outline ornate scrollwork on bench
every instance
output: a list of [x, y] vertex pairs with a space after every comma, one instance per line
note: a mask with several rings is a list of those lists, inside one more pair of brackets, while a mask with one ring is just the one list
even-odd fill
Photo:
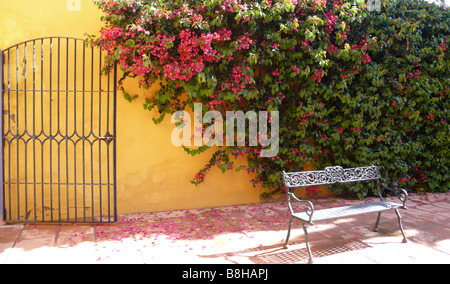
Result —
[[300, 187], [320, 185], [325, 185], [329, 184], [371, 180], [378, 179], [381, 177], [379, 169], [375, 166], [352, 168], [345, 169], [340, 166], [326, 167], [324, 171], [310, 171], [298, 172], [284, 173], [285, 183], [286, 187]]

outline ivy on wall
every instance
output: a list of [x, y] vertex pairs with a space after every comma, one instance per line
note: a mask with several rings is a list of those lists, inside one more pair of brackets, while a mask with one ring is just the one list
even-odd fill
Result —
[[[203, 181], [207, 172], [215, 165], [224, 170], [245, 170], [255, 175], [254, 184], [266, 188], [268, 193], [283, 191], [282, 170], [301, 170], [304, 164], [313, 163], [320, 168], [331, 165], [350, 167], [375, 164], [380, 167], [386, 180], [395, 179], [403, 186], [418, 190], [445, 191], [449, 189], [448, 161], [449, 135], [448, 117], [450, 86], [450, 58], [448, 49], [450, 38], [450, 9], [439, 7], [420, 0], [383, 0], [379, 11], [369, 12], [362, 1], [298, 0], [155, 0], [94, 0], [104, 14], [102, 18], [105, 24], [98, 39], [91, 35], [91, 42], [107, 51], [108, 70], [116, 60], [125, 73], [121, 81], [129, 77], [137, 77], [141, 87], [146, 88], [159, 83], [158, 91], [146, 98], [144, 108], [150, 110], [156, 109], [161, 116], [152, 119], [157, 123], [177, 111], [192, 108], [195, 102], [202, 103], [204, 111], [215, 110], [225, 115], [225, 111], [279, 111], [280, 127], [280, 146], [278, 156], [270, 158], [260, 158], [261, 146], [227, 146], [216, 148], [209, 163], [195, 175], [192, 182], [197, 184]], [[210, 149], [206, 147], [185, 148], [191, 156]], [[234, 167], [235, 159], [246, 156], [247, 166]], [[362, 198], [369, 193], [366, 187], [352, 189]], [[121, 86], [125, 98], [131, 101], [136, 97]]]

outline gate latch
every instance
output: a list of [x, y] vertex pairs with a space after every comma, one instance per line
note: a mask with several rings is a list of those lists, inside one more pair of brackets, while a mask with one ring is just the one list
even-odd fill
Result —
[[108, 144], [112, 142], [114, 140], [114, 136], [112, 135], [108, 132], [104, 135], [106, 136], [100, 137], [99, 138], [99, 139], [104, 141]]

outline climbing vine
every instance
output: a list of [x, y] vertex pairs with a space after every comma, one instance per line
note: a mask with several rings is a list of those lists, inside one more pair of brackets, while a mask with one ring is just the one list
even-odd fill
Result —
[[[156, 124], [177, 111], [192, 108], [195, 102], [201, 103], [205, 111], [217, 110], [224, 115], [226, 111], [279, 111], [279, 149], [277, 157], [260, 158], [262, 146], [223, 146], [216, 149], [209, 163], [195, 175], [192, 182], [199, 185], [214, 165], [223, 170], [244, 170], [256, 177], [251, 181], [271, 193], [283, 191], [282, 170], [301, 170], [306, 163], [314, 163], [320, 168], [331, 165], [350, 167], [375, 164], [380, 167], [386, 180], [395, 179], [403, 186], [418, 190], [447, 191], [449, 187], [448, 165], [449, 132], [448, 119], [450, 84], [450, 58], [448, 49], [450, 37], [450, 10], [419, 0], [383, 0], [379, 11], [370, 12], [362, 1], [296, 0], [94, 0], [103, 13], [102, 19], [105, 23], [98, 38], [91, 36], [89, 41], [107, 51], [105, 70], [117, 61], [124, 74], [120, 82], [129, 77], [138, 77], [140, 86], [147, 89], [159, 83], [158, 91], [145, 98], [144, 109], [156, 110], [161, 116], [152, 118]], [[211, 149], [204, 146], [185, 149], [191, 156]], [[242, 156], [247, 158], [246, 166], [235, 167], [235, 160]], [[132, 102], [135, 96], [120, 86], [125, 98]], [[369, 193], [367, 188], [354, 189], [361, 198]]]

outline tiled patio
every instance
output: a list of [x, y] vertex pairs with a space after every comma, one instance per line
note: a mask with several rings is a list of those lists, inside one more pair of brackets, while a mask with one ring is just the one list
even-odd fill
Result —
[[[16, 224], [0, 226], [0, 263], [129, 263], [166, 264], [170, 263], [189, 264], [262, 264], [307, 263], [308, 257], [302, 228], [297, 224], [292, 232], [289, 249], [283, 249], [289, 219], [286, 203], [281, 201], [273, 203], [165, 212], [122, 215], [116, 224]], [[376, 214], [371, 214], [319, 223], [309, 228], [310, 243], [316, 264], [331, 263], [450, 263], [450, 193], [409, 196], [408, 202], [409, 210], [401, 210], [404, 229], [409, 241], [404, 245], [397, 221], [397, 217], [393, 211], [383, 213], [378, 233], [371, 231], [376, 219]], [[316, 209], [359, 203], [361, 201], [340, 197], [328, 197], [313, 200]]]

